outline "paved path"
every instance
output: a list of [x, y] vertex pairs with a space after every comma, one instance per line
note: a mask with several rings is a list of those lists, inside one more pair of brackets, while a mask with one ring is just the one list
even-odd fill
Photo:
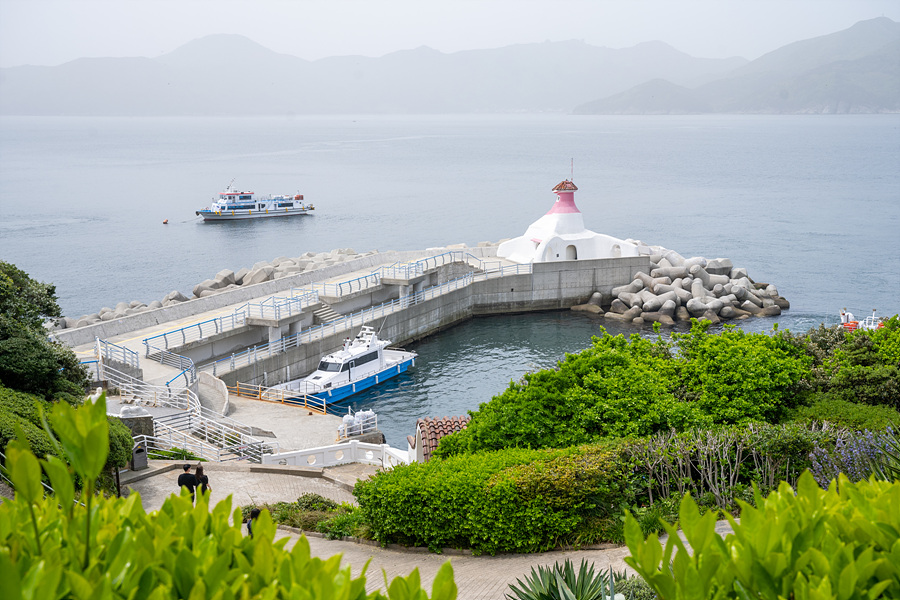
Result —
[[[398, 575], [407, 575], [418, 567], [424, 586], [428, 591], [439, 568], [449, 559], [453, 567], [460, 600], [503, 599], [511, 583], [528, 575], [533, 567], [552, 564], [569, 558], [577, 564], [584, 558], [593, 563], [597, 569], [626, 570], [623, 558], [628, 555], [625, 547], [601, 550], [557, 551], [540, 554], [485, 556], [457, 555], [436, 555], [426, 551], [378, 547], [349, 541], [331, 541], [308, 535], [312, 554], [323, 558], [343, 554], [342, 565], [350, 565], [354, 576], [358, 576], [366, 562], [371, 560], [367, 574], [367, 588], [370, 592], [384, 587], [383, 570], [390, 579]], [[293, 501], [304, 493], [316, 493], [341, 502], [356, 502], [348, 490], [358, 478], [367, 477], [376, 472], [374, 467], [355, 464], [319, 470], [280, 467], [268, 472], [253, 472], [266, 467], [239, 464], [215, 464], [205, 463], [204, 467], [212, 485], [212, 502], [222, 501], [229, 493], [233, 495], [233, 506], [258, 502]], [[144, 508], [149, 511], [159, 509], [167, 496], [177, 489], [178, 464], [165, 461], [150, 461], [156, 474], [129, 485], [141, 494]], [[280, 530], [279, 537], [290, 537], [289, 548], [299, 538], [298, 534]], [[305, 476], [320, 471], [323, 477]]]

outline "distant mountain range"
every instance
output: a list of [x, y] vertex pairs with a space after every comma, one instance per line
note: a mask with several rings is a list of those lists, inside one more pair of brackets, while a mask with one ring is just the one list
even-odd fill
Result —
[[107, 116], [505, 113], [553, 112], [590, 114], [788, 113], [900, 112], [900, 25], [885, 17], [859, 23], [844, 31], [791, 44], [751, 62], [741, 58], [705, 59], [692, 57], [658, 41], [618, 50], [593, 46], [577, 41], [531, 44], [445, 54], [426, 47], [392, 53], [379, 58], [348, 56], [309, 61], [275, 52], [239, 35], [214, 35], [195, 40], [159, 58], [83, 58], [55, 67], [24, 66], [0, 69], [0, 115], [82, 115]]

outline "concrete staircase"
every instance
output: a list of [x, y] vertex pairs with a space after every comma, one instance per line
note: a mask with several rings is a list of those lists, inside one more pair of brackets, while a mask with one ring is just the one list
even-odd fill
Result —
[[322, 307], [313, 311], [315, 324], [324, 324], [339, 319], [342, 315], [333, 310], [332, 306], [326, 303], [322, 302]]

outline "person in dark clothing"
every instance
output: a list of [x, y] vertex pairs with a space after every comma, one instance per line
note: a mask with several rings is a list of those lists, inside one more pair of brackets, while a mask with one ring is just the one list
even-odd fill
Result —
[[183, 473], [177, 478], [177, 484], [182, 488], [187, 488], [190, 493], [192, 502], [194, 501], [195, 495], [195, 489], [197, 486], [197, 480], [194, 474], [190, 473], [190, 464], [183, 464]]
[[198, 464], [195, 470], [195, 474], [196, 484], [199, 489], [201, 494], [204, 494], [212, 489], [209, 483], [209, 478], [204, 473], [203, 466]]
[[252, 528], [255, 521], [258, 517], [260, 513], [260, 509], [255, 508], [251, 510], [249, 519], [247, 522], [247, 527], [248, 533], [251, 538], [253, 537], [253, 532]]

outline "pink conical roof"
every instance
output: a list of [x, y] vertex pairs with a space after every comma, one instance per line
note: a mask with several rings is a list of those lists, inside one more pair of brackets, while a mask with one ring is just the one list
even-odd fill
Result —
[[580, 213], [580, 211], [575, 204], [574, 199], [574, 192], [578, 189], [572, 181], [568, 180], [564, 180], [552, 189], [559, 196], [547, 214]]

